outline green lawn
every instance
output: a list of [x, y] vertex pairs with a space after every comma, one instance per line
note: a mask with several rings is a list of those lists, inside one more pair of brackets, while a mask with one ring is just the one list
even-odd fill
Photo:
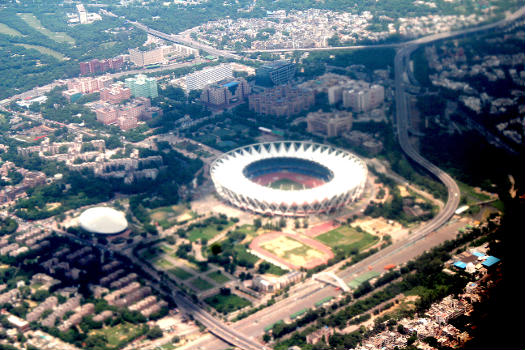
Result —
[[368, 272], [363, 274], [348, 282], [348, 286], [353, 289], [357, 289], [360, 285], [366, 281], [370, 280], [380, 275], [380, 273], [375, 271], [370, 271]]
[[259, 259], [258, 257], [248, 252], [244, 246], [240, 245], [236, 245], [234, 248], [234, 253], [235, 251], [237, 260], [242, 260], [248, 262], [252, 264], [255, 264]]
[[253, 236], [256, 232], [257, 230], [254, 225], [244, 224], [235, 230], [235, 231], [243, 233], [247, 235], [248, 236]]
[[233, 225], [233, 222], [229, 222], [228, 225], [220, 225], [213, 223], [203, 227], [195, 227], [188, 232], [187, 231], [187, 236], [190, 241], [194, 242], [200, 239], [204, 238], [209, 240], [217, 235], [221, 231]]
[[470, 205], [479, 202], [485, 201], [490, 199], [490, 196], [487, 195], [482, 193], [477, 193], [474, 189], [474, 188], [466, 184], [459, 181], [456, 181], [460, 189], [461, 193], [461, 195], [467, 199], [467, 205]]
[[8, 26], [3, 23], [0, 23], [0, 34], [4, 34], [6, 35], [19, 37], [24, 36], [20, 32]]
[[270, 184], [270, 187], [275, 189], [288, 190], [299, 190], [303, 189], [303, 185], [295, 181], [294, 181], [290, 179], [284, 178], [276, 181]]
[[196, 213], [193, 212], [184, 205], [172, 205], [170, 206], [160, 207], [150, 211], [150, 216], [152, 221], [158, 223], [162, 228], [166, 229], [180, 222], [190, 220], [196, 217]]
[[172, 253], [173, 253], [174, 249], [166, 245], [161, 245], [159, 248], [164, 252], [169, 254]]
[[154, 265], [158, 268], [160, 269], [167, 270], [173, 267], [173, 264], [171, 263], [167, 260], [163, 258], [158, 258], [154, 260]]
[[271, 274], [279, 276], [281, 276], [289, 272], [273, 264], [270, 264], [270, 268], [266, 271], [267, 274]]
[[118, 325], [113, 327], [106, 327], [99, 330], [93, 331], [92, 335], [93, 334], [102, 334], [106, 337], [109, 347], [116, 347], [120, 344], [127, 339], [131, 339], [134, 338], [141, 333], [141, 329], [142, 327], [138, 325], [134, 325], [130, 323], [122, 323]]
[[343, 249], [348, 253], [352, 251], [359, 251], [376, 243], [380, 239], [364, 231], [360, 232], [349, 226], [345, 225], [315, 237], [318, 240], [332, 248], [339, 248]]
[[199, 277], [198, 277], [189, 283], [200, 291], [202, 291], [210, 289], [214, 287], [212, 284], [203, 279]]
[[61, 32], [53, 32], [43, 26], [39, 20], [31, 13], [18, 13], [17, 15], [22, 19], [30, 26], [37, 31], [48, 37], [53, 40], [59, 43], [67, 43], [71, 45], [75, 44], [75, 40], [70, 36], [65, 33]]
[[173, 273], [175, 276], [182, 280], [185, 280], [193, 276], [194, 275], [181, 268], [177, 267], [174, 268], [169, 270], [169, 272]]
[[206, 275], [210, 278], [212, 279], [218, 284], [223, 284], [231, 280], [219, 271], [214, 271]]
[[217, 294], [216, 295], [206, 298], [205, 302], [214, 308], [219, 312], [225, 314], [232, 312], [252, 304], [247, 300], [242, 298], [234, 294], [227, 295]]
[[14, 44], [20, 46], [21, 46], [27, 49], [33, 49], [43, 54], [51, 56], [57, 59], [62, 61], [67, 57], [56, 51], [46, 47], [42, 46], [26, 44]]
[[139, 252], [139, 255], [143, 260], [148, 261], [153, 261], [159, 257], [160, 255], [164, 254], [163, 250], [157, 246], [151, 246], [149, 247], [144, 249]]

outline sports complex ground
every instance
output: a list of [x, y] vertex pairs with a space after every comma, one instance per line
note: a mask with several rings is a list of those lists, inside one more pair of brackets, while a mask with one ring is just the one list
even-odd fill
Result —
[[379, 241], [379, 238], [364, 231], [356, 229], [346, 225], [336, 227], [333, 223], [327, 222], [306, 231], [304, 235], [295, 233], [279, 232], [273, 232], [261, 235], [255, 238], [250, 245], [250, 249], [259, 256], [268, 258], [269, 261], [275, 261], [282, 265], [295, 270], [302, 268], [310, 269], [320, 265], [325, 264], [334, 257], [333, 249], [338, 249], [342, 250], [346, 253], [362, 251], [371, 247]]
[[315, 177], [310, 176], [286, 171], [281, 171], [268, 174], [262, 175], [252, 179], [252, 181], [260, 185], [271, 187], [276, 189], [289, 190], [294, 190], [307, 189], [317, 187], [325, 183], [324, 181]]
[[320, 242], [310, 238], [289, 233], [277, 232], [271, 232], [257, 237], [250, 243], [250, 249], [256, 252], [260, 255], [269, 257], [271, 259], [275, 260], [291, 269], [299, 269], [302, 267], [309, 269], [319, 265], [327, 263], [329, 259], [335, 257], [330, 248]]

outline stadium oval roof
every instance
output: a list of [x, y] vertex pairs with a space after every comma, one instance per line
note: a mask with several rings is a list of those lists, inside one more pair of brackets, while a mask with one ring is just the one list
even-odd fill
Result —
[[94, 207], [86, 210], [81, 214], [78, 220], [81, 227], [85, 230], [94, 233], [110, 235], [119, 233], [123, 231], [128, 227], [128, 223], [123, 212], [114, 209], [109, 207]]
[[[232, 150], [219, 157], [211, 166], [211, 176], [218, 193], [234, 205], [258, 212], [273, 212], [274, 214], [289, 215], [297, 214], [296, 207], [301, 207], [303, 213], [325, 211], [334, 206], [340, 206], [354, 200], [362, 193], [367, 175], [367, 167], [363, 161], [351, 153], [338, 148], [306, 141], [282, 141], [250, 145]], [[247, 178], [243, 173], [243, 169], [250, 164], [258, 160], [275, 158], [276, 157], [288, 157], [309, 160], [324, 166], [333, 173], [333, 179], [320, 186], [304, 190], [286, 191], [271, 188], [260, 185]]]

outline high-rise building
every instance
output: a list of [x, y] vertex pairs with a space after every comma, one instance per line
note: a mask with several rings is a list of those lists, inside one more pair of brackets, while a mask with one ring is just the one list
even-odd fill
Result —
[[142, 74], [138, 74], [133, 78], [127, 78], [125, 81], [126, 86], [131, 89], [131, 95], [134, 97], [141, 97], [156, 98], [158, 95], [158, 88], [156, 79], [148, 77]]
[[353, 111], [358, 112], [366, 112], [378, 107], [384, 100], [384, 88], [379, 85], [373, 85], [368, 88], [355, 89], [343, 90], [342, 94], [343, 106], [347, 108], [352, 108]]
[[83, 4], [77, 4], [76, 6], [78, 11], [80, 24], [86, 24], [88, 23], [87, 12]]
[[225, 80], [205, 87], [201, 94], [201, 101], [206, 104], [213, 106], [224, 106], [234, 102], [241, 101], [251, 93], [251, 89], [247, 81], [243, 78], [240, 78], [232, 80]]
[[110, 70], [118, 70], [122, 68], [124, 62], [122, 57], [120, 56], [118, 57], [112, 58], [104, 60], [93, 59], [93, 60], [85, 62], [80, 62], [80, 69], [81, 75], [93, 74], [98, 73], [103, 73]]
[[186, 76], [186, 89], [187, 91], [203, 89], [207, 85], [213, 84], [225, 79], [233, 78], [233, 72], [231, 64], [227, 63], [216, 66], [210, 67], [190, 74]]
[[287, 61], [277, 61], [270, 63], [266, 64], [256, 69], [256, 85], [266, 86], [281, 85], [289, 83], [294, 77], [296, 68], [294, 64]]
[[351, 129], [353, 119], [352, 117], [352, 113], [343, 111], [333, 112], [326, 113], [326, 112], [319, 111], [317, 112], [312, 112], [308, 114], [306, 119], [307, 125], [307, 131], [313, 133], [323, 135], [329, 137], [333, 137], [340, 136]]

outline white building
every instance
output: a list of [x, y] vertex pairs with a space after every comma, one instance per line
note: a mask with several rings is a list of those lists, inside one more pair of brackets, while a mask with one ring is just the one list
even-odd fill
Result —
[[384, 100], [384, 88], [379, 85], [373, 85], [368, 88], [360, 89], [354, 89], [343, 91], [342, 96], [343, 106], [347, 108], [352, 108], [356, 112], [362, 112], [369, 111], [379, 106]]
[[83, 4], [77, 4], [77, 12], [78, 10], [80, 24], [88, 24], [87, 13]]
[[233, 78], [233, 71], [231, 66], [228, 62], [228, 64], [222, 64], [218, 66], [210, 67], [193, 73], [186, 76], [186, 90], [188, 91], [201, 89], [208, 85], [218, 82], [224, 79], [228, 79]]

